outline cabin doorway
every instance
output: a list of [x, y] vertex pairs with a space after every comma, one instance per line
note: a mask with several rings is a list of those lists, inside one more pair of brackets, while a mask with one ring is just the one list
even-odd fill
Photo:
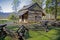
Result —
[[22, 15], [22, 21], [24, 21], [24, 15]]
[[28, 12], [27, 11], [24, 15], [23, 13], [21, 20], [22, 18], [22, 22], [27, 22], [28, 18]]

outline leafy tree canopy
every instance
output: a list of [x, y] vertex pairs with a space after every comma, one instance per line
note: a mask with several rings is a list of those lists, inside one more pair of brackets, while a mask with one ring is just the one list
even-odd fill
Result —
[[31, 1], [36, 2], [40, 5], [42, 4], [42, 0], [33, 0]]

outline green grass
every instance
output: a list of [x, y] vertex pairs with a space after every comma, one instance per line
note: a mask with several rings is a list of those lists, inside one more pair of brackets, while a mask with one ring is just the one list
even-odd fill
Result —
[[60, 20], [60, 16], [57, 16], [57, 19]]
[[[58, 36], [57, 32], [58, 34], [57, 30], [51, 29], [53, 30], [48, 31], [50, 32], [38, 31], [30, 31], [30, 36], [32, 37], [27, 40], [56, 40]], [[60, 35], [60, 34], [59, 33], [59, 35]]]
[[0, 20], [0, 24], [4, 24], [8, 22], [16, 22], [16, 20]]
[[[48, 31], [50, 32], [40, 31], [34, 31], [30, 30], [29, 32], [29, 36], [27, 40], [60, 40], [60, 28], [56, 28], [58, 27], [54, 28], [52, 28], [52, 29]], [[19, 28], [17, 26], [8, 26], [7, 28], [11, 30], [17, 31], [16, 30]], [[6, 20], [0, 20], [0, 24], [6, 23], [8, 21]], [[12, 40], [12, 38], [8, 36], [4, 39], [7, 40]]]
[[3, 24], [7, 22], [7, 20], [0, 20], [0, 24]]
[[[52, 29], [48, 32], [42, 31], [34, 31], [30, 30], [29, 33], [30, 38], [29, 36], [27, 40], [60, 40], [60, 28], [54, 28]], [[11, 37], [6, 37], [5, 40], [11, 40]], [[11, 29], [15, 30], [16, 29], [17, 31], [16, 27], [14, 28], [8, 27]]]
[[18, 26], [7, 26], [8, 29], [16, 31], [18, 28]]
[[8, 36], [4, 39], [7, 40], [12, 40], [12, 38]]

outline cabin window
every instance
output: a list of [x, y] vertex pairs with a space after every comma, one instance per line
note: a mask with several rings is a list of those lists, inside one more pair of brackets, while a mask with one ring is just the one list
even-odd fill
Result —
[[37, 21], [41, 20], [41, 16], [35, 16], [35, 21]]
[[35, 16], [35, 20], [37, 20], [37, 16]]

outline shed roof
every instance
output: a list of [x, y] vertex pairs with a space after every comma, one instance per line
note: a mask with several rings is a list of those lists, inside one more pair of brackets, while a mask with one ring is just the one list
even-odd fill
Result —
[[20, 16], [26, 13], [28, 10], [25, 10], [20, 12], [19, 13]]
[[29, 5], [25, 6], [20, 10], [18, 12], [22, 10], [28, 9], [35, 6], [36, 5], [40, 7], [42, 10], [42, 7], [37, 4], [39, 3], [32, 3]]
[[[28, 10], [25, 9], [30, 9], [31, 7], [35, 7], [36, 5], [40, 8], [41, 8], [40, 12], [41, 11], [43, 16], [45, 16], [44, 12], [43, 11], [42, 7], [39, 6], [38, 3], [32, 3], [32, 4], [25, 6], [20, 10], [18, 11], [19, 15], [21, 15], [25, 14]], [[32, 9], [32, 11], [33, 11], [33, 10]]]

